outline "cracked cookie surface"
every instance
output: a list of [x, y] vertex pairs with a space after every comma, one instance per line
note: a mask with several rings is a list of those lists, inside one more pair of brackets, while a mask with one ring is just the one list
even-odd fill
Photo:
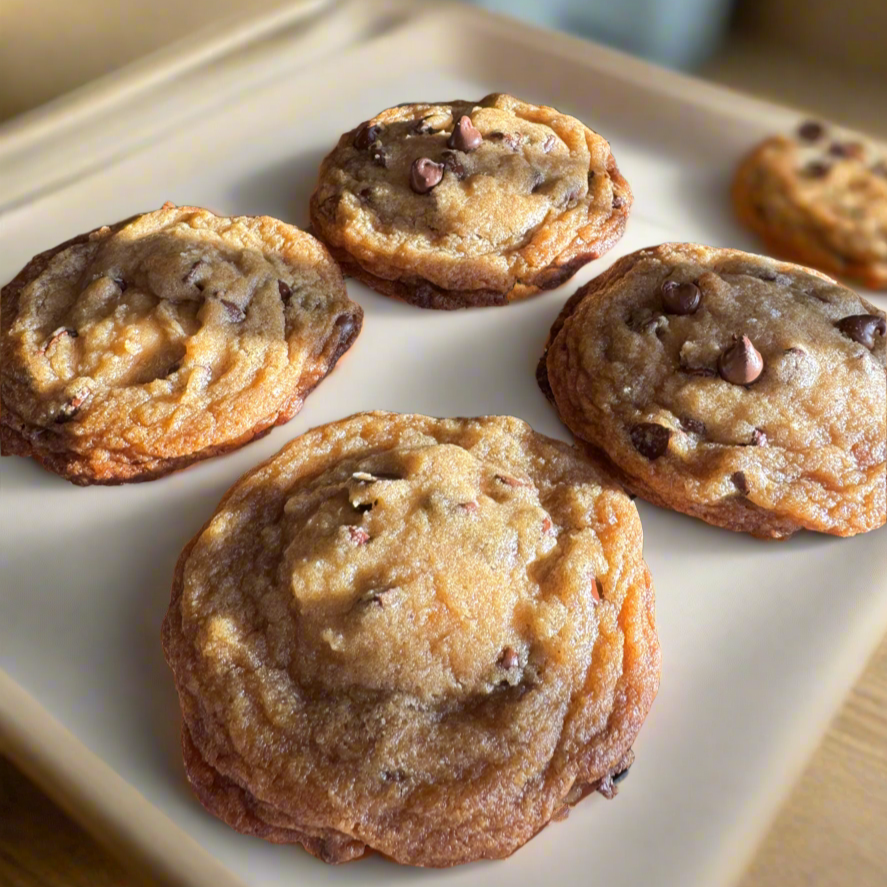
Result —
[[493, 94], [477, 102], [407, 104], [388, 109], [345, 135], [323, 162], [310, 206], [312, 226], [347, 272], [378, 291], [423, 307], [443, 309], [501, 304], [561, 285], [587, 262], [602, 255], [622, 236], [632, 199], [630, 188], [619, 172], [607, 141], [576, 119], [549, 107], [527, 104], [507, 95]]
[[766, 537], [783, 537], [803, 528], [844, 536], [871, 530], [885, 523], [885, 421], [885, 314], [850, 290], [815, 271], [738, 251], [688, 244], [665, 244], [628, 255], [572, 296], [554, 326], [537, 377], [567, 426], [584, 442], [590, 455], [616, 475], [629, 490], [657, 504], [701, 518], [713, 524]]
[[268, 217], [223, 218], [205, 210], [168, 204], [161, 209], [81, 236], [36, 257], [2, 292], [2, 453], [29, 456], [77, 484], [116, 483], [151, 479], [196, 461], [240, 446], [299, 412], [304, 396], [329, 372], [360, 331], [363, 311], [348, 299], [341, 273], [323, 246], [312, 236]]
[[298, 843], [327, 862], [345, 862], [373, 849], [405, 865], [442, 866], [508, 855], [587, 792], [615, 793], [613, 781], [632, 761], [631, 746], [659, 687], [659, 654], [653, 619], [653, 588], [643, 559], [641, 526], [634, 505], [574, 448], [543, 437], [515, 418], [445, 419], [369, 412], [309, 432], [237, 483], [179, 561], [162, 639], [181, 699], [186, 768], [197, 795], [208, 809], [240, 831], [285, 843]]
[[793, 136], [778, 136], [766, 140], [745, 159], [738, 170], [733, 187], [733, 201], [740, 218], [763, 238], [769, 249], [781, 257], [853, 279], [875, 289], [887, 288], [887, 151], [864, 137], [823, 123], [809, 121], [801, 125]]

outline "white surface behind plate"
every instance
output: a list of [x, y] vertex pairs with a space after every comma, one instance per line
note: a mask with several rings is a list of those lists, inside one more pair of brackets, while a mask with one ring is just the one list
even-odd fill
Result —
[[[264, 213], [303, 224], [319, 161], [341, 132], [388, 105], [414, 99], [474, 98], [499, 89], [572, 111], [611, 139], [617, 159], [637, 196], [626, 236], [616, 249], [560, 290], [508, 308], [449, 313], [421, 311], [386, 299], [349, 280], [349, 292], [366, 309], [365, 331], [294, 421], [237, 453], [144, 486], [77, 489], [21, 459], [0, 462], [4, 588], [0, 609], [0, 666], [94, 753], [246, 882], [256, 885], [402, 883], [452, 885], [536, 885], [562, 879], [620, 887], [721, 887], [733, 876], [887, 621], [883, 531], [847, 541], [804, 534], [784, 544], [767, 544], [639, 503], [655, 585], [663, 664], [662, 689], [636, 746], [637, 762], [617, 801], [590, 799], [507, 861], [433, 872], [399, 868], [376, 859], [332, 870], [298, 850], [241, 837], [202, 812], [185, 786], [179, 752], [177, 700], [160, 650], [159, 633], [176, 556], [237, 476], [310, 427], [373, 407], [442, 415], [514, 414], [548, 435], [569, 439], [534, 383], [534, 368], [551, 322], [575, 287], [632, 249], [673, 238], [755, 248], [733, 221], [724, 193], [732, 165], [759, 131], [732, 113], [718, 114], [586, 70], [598, 50], [553, 38], [541, 40], [520, 25], [485, 36], [486, 18], [442, 13], [299, 77], [282, 77], [106, 170], [0, 218], [4, 239], [0, 278], [8, 280], [32, 254], [78, 232], [172, 200], [231, 214]], [[790, 126], [793, 119], [767, 108], [769, 118]]]

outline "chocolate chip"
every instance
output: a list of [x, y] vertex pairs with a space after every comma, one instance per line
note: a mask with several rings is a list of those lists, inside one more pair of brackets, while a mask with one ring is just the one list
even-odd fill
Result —
[[703, 366], [684, 365], [683, 362], [680, 366], [681, 371], [689, 375], [697, 377], [713, 377], [717, 375], [717, 372], [711, 368]]
[[124, 279], [120, 278], [111, 278], [115, 284], [120, 290], [121, 294], [126, 291], [128, 287], [128, 283]]
[[376, 141], [382, 130], [381, 126], [377, 124], [372, 124], [368, 121], [359, 127], [353, 143], [354, 147], [360, 150], [366, 150]]
[[620, 783], [626, 779], [630, 771], [630, 766], [612, 776], [611, 779], [614, 784]]
[[368, 188], [364, 188], [359, 191], [357, 196], [363, 204], [369, 204], [372, 194], [372, 190]]
[[90, 393], [88, 391], [77, 395], [61, 408], [56, 416], [55, 421], [56, 424], [64, 424], [72, 420], [77, 414]]
[[761, 354], [757, 351], [749, 338], [744, 335], [738, 338], [734, 337], [734, 343], [721, 354], [718, 363], [718, 369], [722, 378], [729, 383], [739, 385], [749, 385], [758, 379], [763, 371], [764, 365]]
[[599, 579], [593, 576], [590, 581], [590, 589], [593, 600], [599, 604], [602, 599], [601, 588], [601, 584]]
[[518, 479], [511, 476], [496, 474], [494, 479], [512, 488], [530, 486], [527, 482]]
[[814, 121], [808, 121], [801, 124], [798, 128], [798, 135], [803, 139], [807, 141], [815, 141], [822, 137], [825, 131], [825, 127], [821, 123]]
[[624, 197], [620, 195], [614, 195], [612, 202], [613, 208], [620, 208], [625, 205], [626, 201]]
[[372, 510], [375, 503], [357, 503], [353, 505], [354, 509], [359, 513], [366, 513]]
[[479, 131], [473, 124], [469, 116], [463, 115], [457, 122], [451, 135], [447, 143], [449, 147], [460, 151], [467, 152], [473, 151], [481, 144], [483, 137]]
[[[203, 259], [198, 259], [193, 263], [188, 271], [182, 278], [182, 282], [186, 284], [196, 284], [197, 269], [205, 263]], [[123, 292], [125, 289], [125, 285], [122, 290]]]
[[736, 471], [731, 476], [731, 480], [735, 487], [743, 494], [748, 494], [749, 490], [746, 475], [741, 471]]
[[887, 322], [884, 317], [867, 314], [861, 314], [846, 317], [836, 323], [839, 330], [853, 340], [863, 345], [869, 349], [873, 349], [875, 344], [874, 336], [877, 333], [883, 336], [887, 333]]
[[548, 154], [557, 143], [557, 137], [552, 134], [547, 136], [542, 145], [542, 151]]
[[784, 354], [791, 354], [804, 355], [807, 353], [801, 348], [796, 346], [792, 346], [784, 350]]
[[229, 320], [233, 322], [242, 322], [246, 316], [245, 311], [233, 302], [225, 299], [221, 299], [219, 300], [224, 307]]
[[71, 328], [60, 327], [54, 331], [41, 349], [38, 352], [44, 354], [48, 351], [60, 340], [67, 337], [73, 339], [78, 338], [79, 334], [75, 329]]
[[419, 135], [426, 135], [431, 134], [434, 130], [433, 126], [429, 123], [427, 118], [422, 118], [422, 119], [415, 121], [412, 126], [412, 133]]
[[695, 314], [701, 303], [701, 291], [695, 283], [679, 283], [675, 281], [665, 281], [661, 287], [661, 296], [664, 309], [668, 314], [683, 315]]
[[278, 279], [278, 287], [280, 296], [284, 304], [288, 304], [292, 296], [292, 290], [289, 284], [281, 279]]
[[360, 596], [359, 602], [366, 605], [370, 604], [374, 604], [381, 608], [385, 607], [389, 601], [392, 593], [397, 590], [395, 586], [384, 587], [371, 589]]
[[766, 282], [774, 282], [780, 286], [790, 286], [792, 282], [790, 276], [771, 270], [766, 270], [759, 273], [759, 279]]
[[665, 315], [659, 312], [656, 312], [650, 316], [637, 319], [632, 319], [629, 324], [630, 328], [635, 331], [643, 334], [653, 332], [658, 334], [660, 330], [665, 330], [668, 325], [668, 321]]
[[763, 429], [755, 428], [752, 433], [751, 445], [756, 446], [767, 446], [767, 436]]
[[499, 657], [499, 665], [506, 670], [510, 670], [517, 667], [520, 663], [519, 655], [511, 646], [506, 646]]
[[388, 168], [391, 155], [391, 151], [389, 147], [379, 144], [373, 146], [370, 150], [371, 159], [374, 164], [382, 168]]
[[810, 161], [801, 171], [801, 173], [808, 178], [823, 178], [827, 176], [831, 168], [830, 164], [820, 161]]
[[443, 164], [436, 163], [428, 158], [423, 157], [415, 160], [411, 166], [410, 175], [410, 186], [415, 193], [422, 194], [430, 192], [435, 186], [439, 184], [443, 176], [444, 168]]
[[369, 533], [364, 528], [355, 526], [349, 526], [348, 529], [349, 540], [359, 547], [369, 542], [370, 537]]
[[514, 133], [505, 133], [498, 131], [490, 133], [488, 137], [492, 140], [497, 141], [502, 141], [508, 148], [514, 152], [518, 151], [522, 142], [523, 138], [520, 134]]
[[655, 460], [666, 453], [672, 432], [666, 427], [656, 423], [641, 423], [632, 427], [629, 432], [632, 443], [641, 455], [650, 460]]
[[442, 154], [442, 160], [445, 170], [451, 173], [459, 180], [465, 179], [466, 174], [464, 166], [458, 158], [456, 154], [450, 151], [447, 151]]
[[459, 507], [467, 513], [472, 514], [476, 513], [480, 507], [476, 501], [469, 501], [464, 503], [460, 503]]
[[683, 417], [678, 420], [681, 428], [687, 432], [703, 436], [706, 432], [706, 427], [703, 421], [690, 417]]
[[833, 156], [843, 158], [863, 159], [865, 152], [865, 147], [861, 143], [855, 142], [844, 143], [836, 142], [829, 146], [829, 153]]

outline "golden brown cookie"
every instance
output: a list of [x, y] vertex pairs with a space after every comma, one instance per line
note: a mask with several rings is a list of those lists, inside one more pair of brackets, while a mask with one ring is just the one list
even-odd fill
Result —
[[799, 127], [795, 136], [778, 136], [765, 140], [740, 165], [733, 184], [733, 202], [742, 221], [761, 236], [770, 251], [784, 258], [856, 280], [875, 289], [887, 287], [887, 152], [862, 136], [810, 120]]
[[847, 537], [885, 524], [885, 459], [887, 455], [887, 385], [884, 313], [845, 287], [815, 271], [734, 250], [675, 243], [641, 250], [625, 257], [570, 298], [553, 328], [537, 374], [541, 386], [591, 457], [617, 477], [626, 488], [656, 504], [695, 516], [716, 525], [758, 536], [783, 538], [803, 528]]
[[651, 579], [642, 557], [642, 531], [634, 505], [573, 447], [542, 437], [516, 418], [440, 419], [368, 412], [310, 431], [238, 482], [180, 557], [163, 631], [164, 650], [176, 680], [184, 719], [183, 742], [188, 778], [205, 807], [239, 831], [282, 843], [298, 843], [326, 862], [343, 862], [374, 850], [401, 863], [437, 867], [509, 855], [590, 790], [609, 795], [632, 759], [631, 747], [659, 687], [659, 656]]
[[476, 102], [406, 104], [386, 110], [343, 136], [321, 166], [319, 182], [309, 204], [313, 229], [348, 273], [381, 293], [427, 308], [449, 309], [483, 305], [500, 305], [562, 284], [586, 263], [607, 251], [622, 236], [632, 199], [631, 190], [619, 172], [607, 142], [576, 119], [549, 107], [527, 104], [507, 95], [495, 94]]
[[84, 234], [35, 257], [2, 292], [2, 412], [0, 434], [3, 455], [29, 456], [77, 485], [148, 481], [196, 461], [240, 447], [298, 413], [304, 398], [333, 367], [359, 334], [363, 311], [348, 299], [341, 273], [323, 246], [312, 236], [269, 217], [222, 218], [202, 209], [166, 205], [159, 210]]

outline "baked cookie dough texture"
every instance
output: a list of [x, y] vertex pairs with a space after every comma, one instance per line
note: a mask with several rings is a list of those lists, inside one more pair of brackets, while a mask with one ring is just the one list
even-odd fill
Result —
[[341, 272], [322, 244], [304, 232], [268, 217], [224, 218], [202, 209], [166, 205], [160, 210], [85, 234], [35, 257], [2, 292], [2, 362], [0, 437], [3, 454], [27, 455], [76, 484], [109, 484], [152, 479], [201, 459], [236, 448], [296, 415], [306, 395], [330, 370], [359, 334], [363, 311], [348, 299]]
[[557, 286], [569, 279], [582, 265], [606, 252], [622, 235], [632, 200], [631, 190], [619, 171], [607, 141], [576, 119], [549, 107], [533, 105], [496, 93], [476, 102], [417, 103], [389, 108], [343, 136], [321, 166], [319, 182], [309, 204], [313, 229], [348, 273], [381, 293], [424, 307], [443, 309], [505, 304]]
[[627, 255], [573, 296], [554, 325], [538, 374], [538, 381], [589, 455], [633, 492], [653, 502], [726, 528], [779, 539], [803, 528], [847, 537], [885, 524], [885, 465], [887, 426], [884, 312], [819, 272], [743, 252], [689, 244], [666, 244]]
[[613, 795], [614, 780], [632, 761], [631, 747], [659, 687], [659, 659], [651, 579], [642, 557], [641, 527], [634, 505], [574, 448], [543, 437], [515, 418], [440, 419], [368, 412], [310, 431], [237, 483], [180, 558], [162, 637], [181, 700], [186, 767], [194, 790], [207, 808], [239, 831], [282, 843], [297, 843], [326, 862], [344, 862], [374, 850], [400, 863], [437, 867], [509, 855], [591, 790]]

